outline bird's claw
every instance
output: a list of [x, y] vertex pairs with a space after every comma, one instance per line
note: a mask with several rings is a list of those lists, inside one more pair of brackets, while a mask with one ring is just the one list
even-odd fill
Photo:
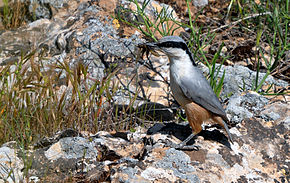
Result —
[[173, 148], [179, 150], [190, 150], [199, 151], [200, 147], [196, 145], [187, 145], [183, 143], [177, 144], [172, 142], [168, 140], [166, 140], [164, 141], [165, 145], [165, 146]]
[[[181, 146], [174, 149], [183, 150], [188, 150], [199, 151], [200, 147], [196, 145], [183, 145], [185, 146]], [[179, 143], [178, 145], [180, 145]]]

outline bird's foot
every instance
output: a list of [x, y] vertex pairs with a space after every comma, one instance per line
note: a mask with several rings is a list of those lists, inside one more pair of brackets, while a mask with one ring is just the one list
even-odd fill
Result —
[[180, 150], [192, 150], [197, 151], [199, 150], [199, 146], [193, 145], [186, 145], [189, 141], [195, 137], [196, 135], [192, 133], [191, 135], [190, 135], [183, 141], [179, 144], [175, 144], [175, 143], [169, 141], [165, 142], [166, 146], [174, 148]]
[[166, 141], [165, 144], [165, 146], [177, 149], [178, 150], [190, 150], [199, 151], [199, 146], [195, 145], [185, 145], [187, 144], [183, 142], [179, 144], [174, 143], [170, 141]]

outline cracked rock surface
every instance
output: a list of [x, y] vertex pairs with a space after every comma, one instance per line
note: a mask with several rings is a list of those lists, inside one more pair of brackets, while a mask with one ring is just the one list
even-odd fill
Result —
[[[78, 133], [73, 133], [65, 131], [59, 133], [55, 139], [60, 139], [44, 147], [32, 151], [26, 152], [32, 163], [29, 173], [30, 177], [48, 181], [78, 180], [93, 181], [132, 182], [174, 182], [179, 181], [198, 182], [289, 182], [288, 168], [289, 164], [289, 125], [290, 107], [280, 102], [266, 105], [261, 109], [261, 114], [266, 113], [275, 106], [276, 121], [266, 117], [245, 119], [235, 127], [230, 128], [234, 143], [230, 145], [221, 129], [211, 129], [203, 130], [199, 136], [191, 142], [199, 146], [199, 151], [182, 151], [167, 147], [163, 140], [168, 140], [177, 143], [186, 138], [191, 131], [186, 124], [182, 125], [166, 123], [152, 134], [148, 135], [146, 129], [140, 127], [136, 132], [124, 132], [110, 133], [101, 131], [96, 134]], [[15, 148], [13, 143], [7, 143], [0, 148], [1, 166], [1, 174], [5, 176], [5, 170], [13, 170], [16, 175], [22, 175], [23, 160], [21, 156], [21, 149]], [[68, 176], [67, 172], [71, 172]]]

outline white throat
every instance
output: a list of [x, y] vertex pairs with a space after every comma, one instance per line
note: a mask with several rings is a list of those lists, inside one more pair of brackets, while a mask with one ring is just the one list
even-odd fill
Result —
[[[190, 77], [192, 76], [195, 69], [194, 70], [194, 66], [190, 58], [186, 52], [182, 50], [182, 52], [180, 49], [179, 53], [174, 56], [168, 56], [170, 61], [170, 80], [174, 79], [178, 83], [180, 79], [178, 78], [183, 77]], [[193, 79], [192, 77], [191, 79]]]
[[189, 56], [186, 52], [187, 51], [185, 51], [181, 49], [176, 49], [169, 54], [168, 55], [169, 61], [170, 59], [170, 66], [176, 67], [182, 70], [182, 69], [190, 67], [190, 68], [193, 67], [193, 64]]

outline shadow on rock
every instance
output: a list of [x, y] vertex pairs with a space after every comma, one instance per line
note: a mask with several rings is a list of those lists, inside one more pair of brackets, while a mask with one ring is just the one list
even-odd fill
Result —
[[[172, 123], [158, 123], [148, 129], [147, 133], [148, 135], [152, 135], [158, 133], [165, 134], [169, 134], [174, 136], [180, 140], [183, 141], [192, 133], [192, 130], [188, 123], [187, 125]], [[231, 149], [231, 146], [228, 140], [228, 139], [223, 133], [216, 129], [212, 130], [202, 130], [198, 135], [198, 136], [202, 136], [205, 140], [209, 140], [217, 142], [222, 144], [227, 147]], [[192, 146], [195, 142], [196, 138], [192, 138], [187, 144]]]

